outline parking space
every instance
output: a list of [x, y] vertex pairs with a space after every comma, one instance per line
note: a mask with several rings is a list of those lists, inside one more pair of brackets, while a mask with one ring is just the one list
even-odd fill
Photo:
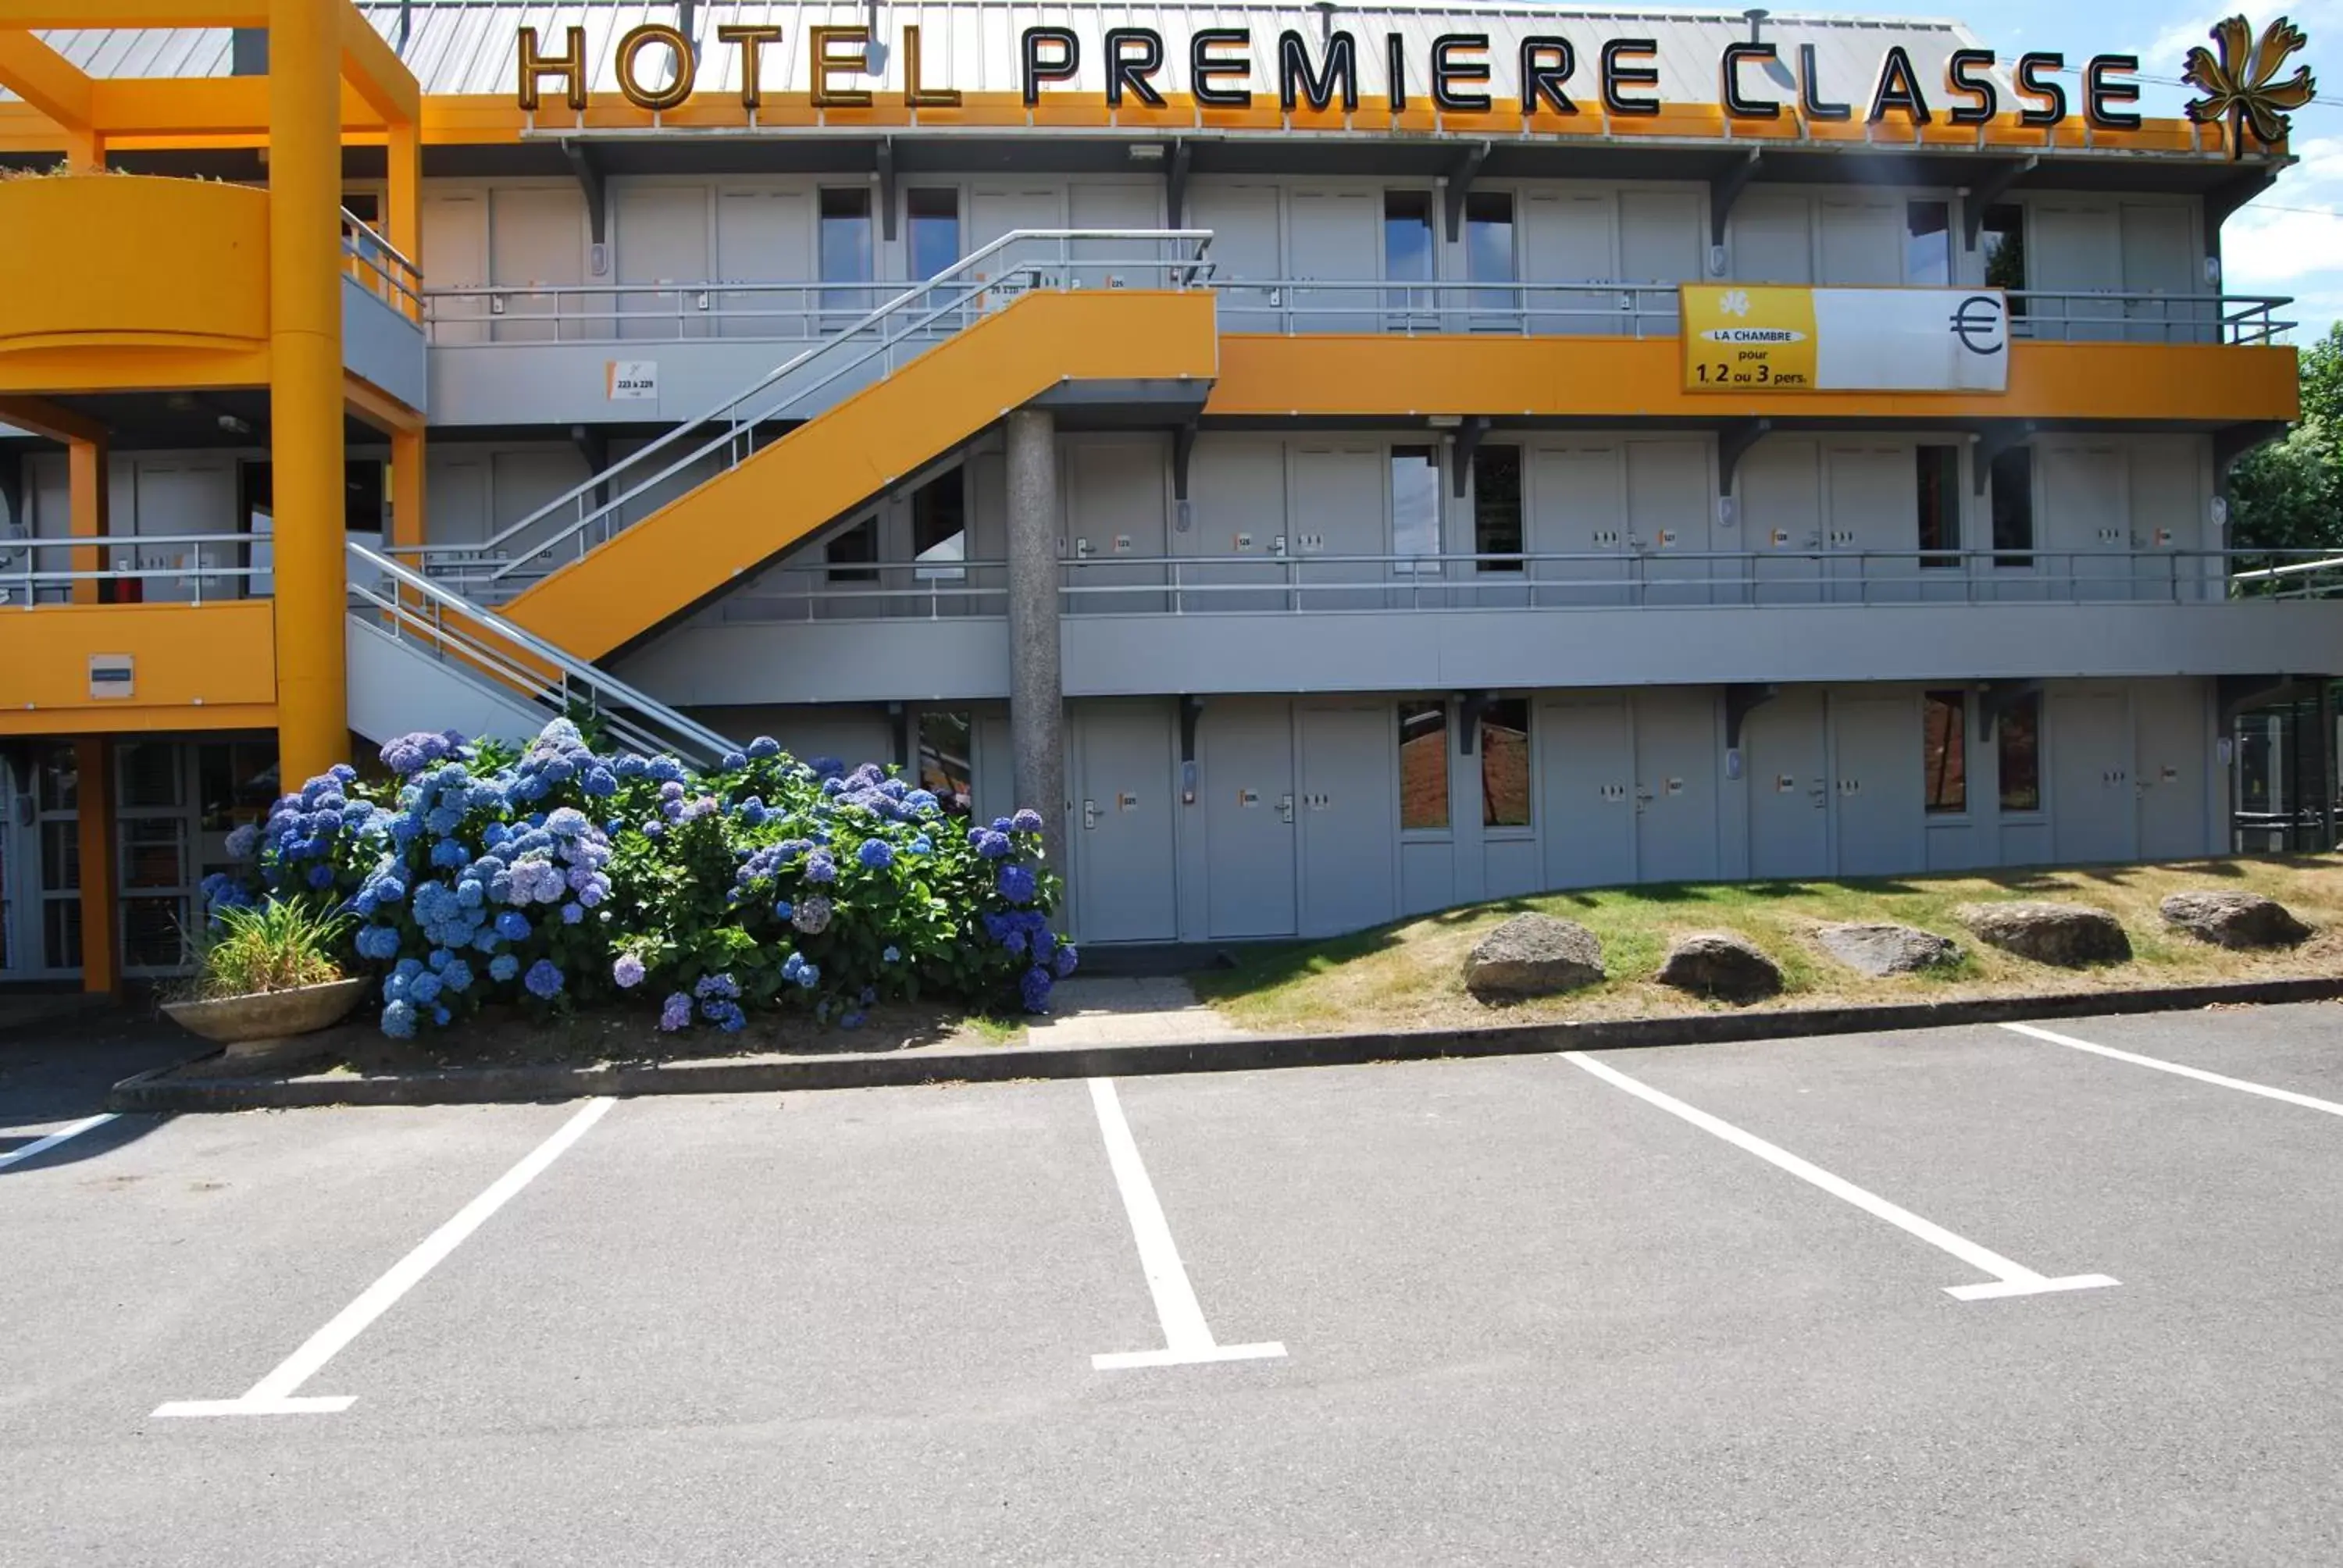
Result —
[[[2343, 1506], [2331, 1495], [2343, 1419], [2328, 1392], [2343, 1366], [2343, 1117], [2006, 1029], [1979, 1029], [1720, 1047], [1250, 1074], [578, 1104], [180, 1118], [0, 1170], [0, 1225], [10, 1237], [9, 1332], [0, 1336], [0, 1462], [37, 1507], [0, 1516], [0, 1559], [264, 1563], [876, 1559], [1724, 1562], [2332, 1560], [2343, 1548]], [[2314, 1099], [2343, 1088], [2343, 1007], [2079, 1020], [2056, 1033]], [[237, 1401], [324, 1333], [331, 1353], [293, 1392], [346, 1408], [155, 1417], [169, 1401]]]

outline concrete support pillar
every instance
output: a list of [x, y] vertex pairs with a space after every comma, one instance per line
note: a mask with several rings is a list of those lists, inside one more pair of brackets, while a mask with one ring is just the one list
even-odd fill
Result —
[[1016, 804], [1041, 812], [1049, 861], [1060, 872], [1066, 870], [1064, 730], [1061, 660], [1058, 539], [1060, 512], [1054, 416], [1031, 409], [1010, 413], [1006, 425], [1008, 623], [1011, 655], [1011, 716]]
[[83, 988], [85, 992], [104, 994], [118, 990], [121, 978], [112, 742], [103, 737], [75, 740], [79, 914], [81, 938]]
[[344, 759], [347, 751], [344, 403], [340, 307], [340, 8], [336, 0], [271, 0], [269, 14], [269, 115], [271, 422], [275, 541], [275, 621], [281, 775], [287, 790]]
[[[103, 442], [78, 439], [68, 441], [69, 530], [74, 538], [101, 539], [109, 529], [109, 451]], [[105, 568], [103, 549], [76, 548], [69, 551], [70, 569], [76, 572], [96, 572]], [[102, 582], [91, 577], [75, 579], [69, 595], [73, 603], [100, 603]]]

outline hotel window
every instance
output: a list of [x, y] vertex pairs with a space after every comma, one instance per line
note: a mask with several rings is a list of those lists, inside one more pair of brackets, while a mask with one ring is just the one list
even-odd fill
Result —
[[1509, 192], [1478, 191], [1467, 195], [1464, 207], [1468, 276], [1473, 281], [1510, 283], [1515, 280], [1513, 197]]
[[930, 279], [953, 265], [960, 256], [959, 192], [953, 188], [914, 188], [905, 193], [910, 275], [914, 281]]
[[1924, 770], [1926, 812], [1930, 814], [1958, 814], [1967, 809], [1966, 785], [1966, 692], [1956, 689], [1926, 691], [1924, 700]]
[[[1474, 519], [1474, 554], [1482, 556], [1518, 556], [1523, 550], [1521, 449], [1509, 447], [1483, 447], [1473, 453], [1472, 468]], [[1480, 562], [1481, 571], [1521, 572], [1523, 563], [1517, 559]]]
[[1477, 739], [1481, 766], [1483, 828], [1528, 828], [1531, 823], [1531, 769], [1529, 749], [1529, 704], [1525, 699], [1509, 699], [1485, 703], [1480, 713]]
[[[2024, 240], [2024, 208], [2016, 203], [1987, 206], [1980, 222], [1980, 240], [1986, 261], [1985, 284], [1988, 287], [2008, 290], [2024, 290], [2026, 273]], [[2026, 316], [2026, 301], [2013, 298], [2009, 303], [2012, 318]]]
[[949, 816], [968, 817], [972, 809], [972, 718], [967, 710], [928, 709], [919, 715], [919, 787], [934, 794]]
[[1907, 285], [1917, 286], [1946, 286], [1951, 282], [1951, 251], [1948, 203], [1942, 201], [1907, 201], [1905, 280]]
[[920, 581], [960, 581], [965, 578], [967, 507], [963, 468], [956, 468], [916, 488], [910, 499], [916, 578]]
[[[827, 284], [867, 284], [874, 278], [870, 192], [866, 188], [824, 188], [820, 193], [820, 231], [819, 241], [820, 281]], [[824, 291], [821, 308], [831, 329], [845, 326], [868, 312], [869, 290], [858, 288], [840, 288]]]
[[[1427, 282], [1435, 276], [1432, 196], [1426, 191], [1395, 191], [1384, 195], [1383, 248], [1383, 278], [1396, 282]], [[1396, 310], [1423, 310], [1433, 307], [1432, 291], [1394, 289], [1387, 293], [1385, 308]]]
[[[1916, 452], [1918, 513], [1918, 545], [1923, 552], [1957, 552], [1961, 547], [1957, 448], [1948, 446], [1920, 446]], [[1955, 568], [1960, 564], [1955, 554], [1923, 554], [1920, 563], [1923, 568]]]
[[1441, 701], [1401, 703], [1398, 709], [1399, 749], [1402, 826], [1403, 831], [1439, 831], [1450, 828], [1446, 705]]
[[1441, 567], [1436, 558], [1441, 550], [1440, 461], [1436, 447], [1393, 447], [1390, 458], [1393, 553], [1402, 558], [1396, 568], [1402, 572], [1420, 571], [1437, 573]]
[[2001, 710], [1996, 724], [2000, 809], [2005, 812], [2028, 812], [2041, 809], [2039, 729], [2041, 700], [2038, 695], [2026, 695]]
[[830, 584], [869, 583], [877, 581], [880, 576], [875, 565], [878, 558], [875, 519], [867, 518], [830, 538], [823, 550]]
[[2031, 554], [2018, 553], [2032, 549], [2035, 540], [2031, 449], [2021, 446], [2004, 451], [1995, 457], [1990, 469], [1993, 537], [1996, 566], [2022, 568], [2033, 565]]

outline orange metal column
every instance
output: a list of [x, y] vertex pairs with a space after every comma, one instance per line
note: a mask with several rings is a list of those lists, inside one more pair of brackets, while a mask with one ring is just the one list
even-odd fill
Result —
[[344, 759], [348, 749], [346, 679], [345, 466], [340, 277], [340, 9], [336, 0], [271, 0], [269, 51], [270, 323], [276, 641], [281, 771], [289, 789]]
[[84, 991], [110, 994], [120, 987], [116, 844], [112, 743], [102, 737], [75, 741], [77, 779], [79, 901]]
[[[74, 439], [68, 443], [69, 530], [74, 538], [100, 538], [108, 532], [109, 498], [109, 453], [105, 444]], [[68, 552], [72, 571], [95, 572], [105, 568], [102, 549], [76, 548]], [[98, 603], [102, 585], [94, 578], [75, 580], [69, 596], [74, 603]]]

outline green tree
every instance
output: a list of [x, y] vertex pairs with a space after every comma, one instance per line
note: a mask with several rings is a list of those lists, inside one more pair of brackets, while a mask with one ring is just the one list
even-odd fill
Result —
[[2299, 357], [2300, 418], [2285, 437], [2249, 455], [2237, 465], [2231, 477], [2230, 540], [2233, 549], [2322, 549], [2343, 553], [2343, 323], [2338, 323]]

